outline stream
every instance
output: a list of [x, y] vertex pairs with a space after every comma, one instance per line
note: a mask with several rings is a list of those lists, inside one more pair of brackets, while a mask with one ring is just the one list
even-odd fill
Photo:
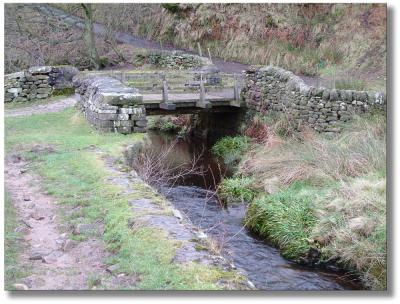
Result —
[[[277, 249], [243, 227], [243, 221], [247, 207], [243, 204], [233, 205], [226, 208], [221, 206], [218, 200], [212, 194], [220, 180], [221, 173], [229, 174], [210, 153], [210, 146], [197, 139], [190, 138], [188, 139], [179, 139], [174, 148], [170, 161], [178, 165], [188, 162], [194, 155], [198, 155], [203, 152], [198, 164], [204, 168], [209, 168], [204, 177], [196, 176], [190, 176], [172, 187], [165, 187], [160, 190], [173, 204], [177, 208], [189, 218], [193, 224], [199, 227], [220, 246], [222, 255], [233, 261], [236, 267], [246, 274], [257, 289], [266, 290], [349, 290], [360, 289], [359, 285], [352, 282], [347, 274], [308, 267], [304, 267], [283, 258]], [[176, 136], [153, 131], [149, 131], [148, 135], [154, 149], [159, 149], [175, 140]]]

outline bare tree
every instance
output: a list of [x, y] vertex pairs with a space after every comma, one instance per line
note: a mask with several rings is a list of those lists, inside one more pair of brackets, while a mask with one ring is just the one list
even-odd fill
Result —
[[127, 159], [129, 166], [131, 166], [144, 181], [157, 188], [165, 186], [173, 187], [178, 182], [187, 177], [195, 175], [203, 176], [205, 170], [199, 165], [203, 152], [198, 155], [193, 156], [190, 160], [184, 163], [175, 164], [171, 159], [171, 155], [174, 153], [173, 150], [177, 143], [177, 140], [169, 144], [164, 145], [158, 149], [154, 149], [154, 147], [148, 146], [143, 147], [140, 152], [134, 155], [131, 159]]
[[96, 70], [98, 70], [100, 66], [99, 62], [99, 56], [96, 48], [95, 41], [95, 34], [93, 28], [93, 9], [92, 4], [88, 3], [82, 3], [81, 6], [83, 8], [85, 15], [85, 34], [84, 32], [85, 41], [90, 61], [91, 67], [92, 68]]
[[[44, 4], [21, 4], [11, 3], [5, 5], [5, 15], [4, 30], [5, 42], [4, 55], [5, 73], [9, 73], [21, 70], [34, 65], [57, 65], [70, 64], [82, 69], [89, 68], [94, 68], [87, 54], [87, 49], [82, 30], [68, 24], [55, 12], [46, 8]], [[108, 54], [110, 47], [102, 39], [96, 38], [96, 49], [99, 54]], [[71, 10], [78, 12], [84, 17], [84, 11], [80, 4], [71, 4]]]

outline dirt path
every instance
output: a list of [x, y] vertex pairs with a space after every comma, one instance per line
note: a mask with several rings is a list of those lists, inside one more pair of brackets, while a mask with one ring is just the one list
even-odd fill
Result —
[[[62, 223], [59, 219], [60, 212], [65, 213], [73, 211], [58, 205], [54, 198], [43, 192], [40, 187], [40, 178], [30, 171], [28, 162], [16, 154], [6, 156], [5, 163], [5, 186], [17, 211], [18, 220], [20, 225], [16, 230], [23, 234], [23, 243], [29, 249], [22, 252], [19, 258], [21, 267], [28, 269], [29, 275], [18, 282], [13, 286], [18, 290], [65, 290], [114, 289], [131, 288], [135, 286], [136, 278], [127, 276], [111, 274], [104, 262], [110, 253], [105, 250], [101, 235], [101, 226], [96, 227], [99, 235], [88, 237], [85, 241], [78, 242], [68, 238], [68, 230], [73, 229], [66, 223]], [[39, 150], [44, 148], [38, 146], [33, 148]], [[75, 226], [75, 231], [79, 234], [79, 230]]]
[[29, 107], [25, 107], [20, 109], [6, 110], [4, 112], [5, 117], [29, 116], [36, 114], [41, 114], [54, 112], [58, 112], [66, 108], [73, 106], [77, 101], [75, 96], [70, 96], [72, 97], [67, 97], [57, 101], [45, 104], [33, 105]]

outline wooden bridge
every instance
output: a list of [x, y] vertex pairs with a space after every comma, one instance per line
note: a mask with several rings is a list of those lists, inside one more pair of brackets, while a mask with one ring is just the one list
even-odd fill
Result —
[[243, 85], [243, 76], [240, 74], [228, 74], [220, 73], [209, 75], [199, 72], [194, 71], [190, 72], [186, 71], [102, 71], [95, 74], [114, 77], [126, 85], [137, 88], [143, 97], [143, 102], [145, 106], [147, 115], [189, 114], [205, 110], [215, 112], [227, 112], [236, 111], [241, 107], [240, 98], [240, 92]]

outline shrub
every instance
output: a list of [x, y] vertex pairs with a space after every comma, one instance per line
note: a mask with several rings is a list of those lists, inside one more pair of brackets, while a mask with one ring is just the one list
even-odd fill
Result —
[[240, 136], [232, 137], [228, 136], [223, 138], [216, 143], [212, 148], [212, 153], [216, 156], [222, 158], [226, 164], [233, 164], [239, 161], [240, 157], [249, 147], [249, 138], [245, 136]]
[[260, 116], [255, 116], [251, 124], [250, 125], [244, 132], [245, 135], [253, 139], [258, 143], [263, 143], [267, 141], [270, 135], [270, 131], [266, 123], [263, 122], [259, 117]]
[[108, 58], [104, 56], [100, 56], [102, 57], [99, 57], [99, 62], [100, 68], [104, 68], [108, 66], [109, 62]]
[[229, 204], [237, 202], [244, 202], [248, 203], [252, 201], [255, 196], [255, 191], [251, 188], [252, 183], [252, 179], [248, 177], [240, 177], [236, 178], [225, 178], [219, 185], [218, 190], [218, 194], [221, 199], [225, 204]]
[[161, 127], [160, 125], [160, 130], [164, 132], [172, 132], [176, 131], [177, 127], [173, 122], [168, 120], [169, 121], [166, 121], [162, 122]]
[[179, 4], [175, 3], [164, 3], [160, 5], [169, 12], [169, 13], [174, 14], [178, 13], [180, 10]]

